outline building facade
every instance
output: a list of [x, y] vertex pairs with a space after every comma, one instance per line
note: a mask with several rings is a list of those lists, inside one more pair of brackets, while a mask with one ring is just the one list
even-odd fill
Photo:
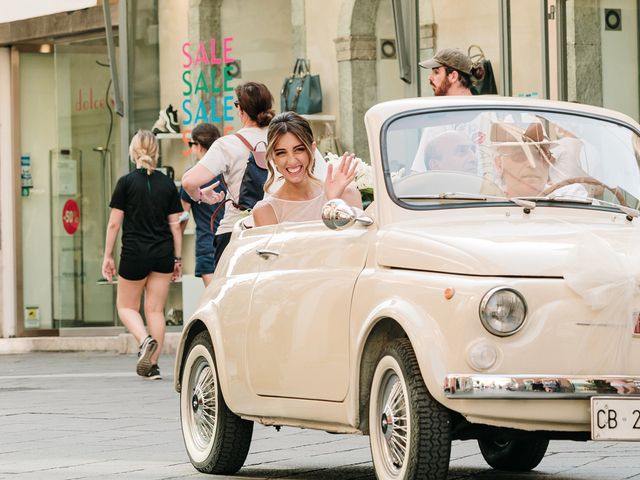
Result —
[[[455, 46], [491, 63], [498, 94], [567, 100], [613, 108], [640, 119], [638, 52], [638, 0], [484, 0], [183, 0], [84, 0], [84, 8], [0, 23], [0, 189], [1, 336], [104, 334], [122, 330], [115, 312], [115, 287], [102, 281], [100, 272], [110, 194], [117, 178], [130, 170], [127, 154], [129, 139], [140, 128], [152, 129], [161, 111], [171, 105], [178, 110], [181, 132], [161, 134], [161, 165], [177, 182], [193, 161], [188, 149], [188, 131], [200, 121], [211, 121], [228, 134], [240, 126], [233, 107], [233, 87], [247, 81], [264, 82], [273, 92], [276, 110], [280, 112], [280, 91], [297, 58], [308, 58], [312, 74], [320, 75], [324, 110], [309, 117], [317, 137], [327, 146], [334, 135], [345, 149], [369, 157], [362, 116], [373, 103], [395, 98], [433, 95], [427, 79], [429, 72], [418, 68], [418, 60], [432, 56], [439, 48]], [[187, 228], [184, 280], [172, 287], [167, 309], [169, 322], [178, 328], [198, 297], [201, 285], [193, 276], [193, 228]]]

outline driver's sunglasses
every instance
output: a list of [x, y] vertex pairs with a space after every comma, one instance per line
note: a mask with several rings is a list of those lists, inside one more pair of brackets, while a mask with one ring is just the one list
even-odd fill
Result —
[[519, 151], [511, 153], [505, 153], [499, 154], [503, 157], [507, 159], [517, 163], [521, 163], [526, 162], [532, 160], [536, 163], [545, 164], [553, 163], [555, 159], [552, 155], [548, 154], [541, 149], [537, 148], [527, 148], [527, 150], [520, 149]]
[[200, 144], [196, 141], [192, 140], [188, 142], [189, 147], [192, 147], [195, 146]]
[[240, 104], [238, 100], [235, 100], [233, 103], [234, 107], [237, 108], [238, 108]]

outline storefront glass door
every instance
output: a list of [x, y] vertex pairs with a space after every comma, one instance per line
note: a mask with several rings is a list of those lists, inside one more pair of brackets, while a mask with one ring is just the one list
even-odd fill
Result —
[[[119, 132], [118, 117], [113, 111], [111, 82], [105, 38], [55, 45], [55, 63], [58, 133], [58, 158], [58, 177], [64, 179], [64, 166], [68, 172], [68, 181], [76, 174], [77, 188], [66, 192], [52, 190], [52, 203], [60, 212], [52, 208], [51, 222], [62, 224], [62, 238], [75, 237], [75, 276], [82, 280], [74, 284], [75, 288], [56, 288], [56, 283], [69, 283], [69, 279], [64, 277], [57, 278], [55, 268], [53, 274], [54, 307], [59, 303], [62, 316], [56, 317], [57, 312], [54, 308], [54, 318], [59, 327], [114, 326], [116, 321], [115, 310], [115, 287], [101, 281], [101, 272], [109, 199], [112, 187], [112, 152], [119, 152]], [[52, 247], [54, 266], [57, 258], [61, 265], [70, 265], [64, 248], [58, 248]], [[71, 305], [75, 306], [75, 316], [70, 316]], [[68, 169], [74, 162], [75, 170]]]
[[99, 38], [55, 44], [52, 52], [40, 53], [26, 51], [20, 53], [20, 109], [22, 189], [21, 206], [21, 290], [23, 309], [23, 322], [18, 331], [29, 336], [39, 331], [71, 327], [110, 327], [118, 325], [115, 310], [115, 287], [100, 281], [109, 198], [113, 183], [112, 174], [113, 152], [119, 151], [119, 132], [118, 117], [111, 112], [110, 77], [105, 39]]

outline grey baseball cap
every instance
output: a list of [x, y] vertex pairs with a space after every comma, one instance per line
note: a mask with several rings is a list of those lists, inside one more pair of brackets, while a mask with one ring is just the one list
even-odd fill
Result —
[[446, 48], [438, 51], [434, 57], [419, 63], [420, 67], [430, 69], [445, 66], [459, 71], [469, 75], [471, 74], [472, 62], [468, 55], [458, 48]]

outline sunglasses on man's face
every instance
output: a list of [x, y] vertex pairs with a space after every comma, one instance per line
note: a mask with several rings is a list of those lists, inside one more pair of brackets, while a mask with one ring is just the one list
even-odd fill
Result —
[[235, 100], [233, 103], [234, 107], [236, 108], [240, 107], [238, 106], [240, 105], [238, 100]]
[[508, 153], [500, 153], [500, 156], [515, 163], [534, 162], [537, 164], [547, 165], [553, 161], [553, 157], [545, 153], [542, 149], [534, 148], [533, 149], [527, 148], [527, 150], [521, 149]]
[[189, 147], [193, 147], [198, 145], [200, 144], [196, 141], [189, 141], [188, 143]]

